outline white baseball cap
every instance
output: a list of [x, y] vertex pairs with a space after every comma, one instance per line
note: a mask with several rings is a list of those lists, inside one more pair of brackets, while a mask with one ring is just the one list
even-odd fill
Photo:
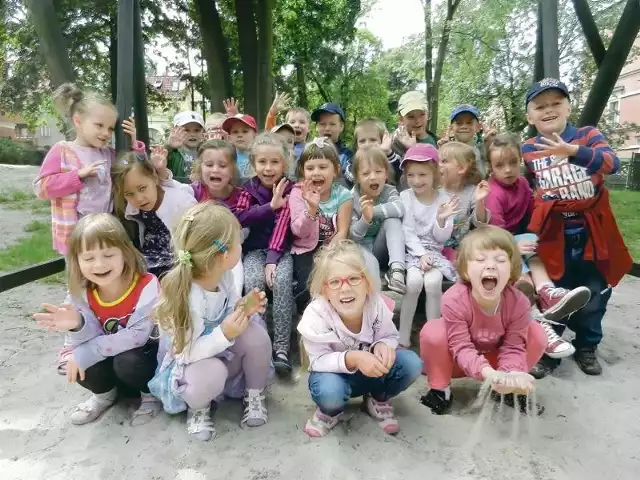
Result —
[[197, 112], [193, 111], [187, 111], [183, 112], [180, 112], [174, 116], [173, 122], [175, 127], [181, 127], [190, 123], [196, 123], [204, 128], [205, 123], [203, 118], [201, 114]]

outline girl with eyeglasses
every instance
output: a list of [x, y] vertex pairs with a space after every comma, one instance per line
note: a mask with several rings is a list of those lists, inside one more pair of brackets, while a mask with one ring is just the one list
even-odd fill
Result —
[[344, 240], [322, 248], [316, 258], [310, 282], [310, 289], [313, 299], [306, 309], [298, 326], [304, 348], [309, 358], [309, 390], [317, 408], [303, 430], [311, 437], [322, 437], [338, 424], [350, 398], [363, 397], [365, 410], [387, 434], [395, 434], [400, 430], [390, 400], [408, 388], [422, 373], [422, 362], [416, 353], [407, 349], [398, 349], [398, 332], [393, 322], [393, 302], [374, 288], [375, 283], [366, 269], [365, 262], [359, 247], [353, 241]]

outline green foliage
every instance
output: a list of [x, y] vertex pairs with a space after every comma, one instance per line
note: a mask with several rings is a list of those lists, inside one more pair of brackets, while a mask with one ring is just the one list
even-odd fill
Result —
[[43, 158], [43, 153], [28, 146], [23, 145], [4, 138], [0, 138], [0, 163], [6, 164], [23, 165], [41, 165]]

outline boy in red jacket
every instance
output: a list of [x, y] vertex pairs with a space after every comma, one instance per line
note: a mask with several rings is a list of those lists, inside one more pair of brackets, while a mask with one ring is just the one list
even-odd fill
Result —
[[[616, 224], [609, 202], [609, 194], [604, 184], [604, 175], [616, 173], [621, 163], [598, 129], [589, 126], [577, 128], [567, 122], [571, 111], [568, 89], [565, 84], [556, 79], [547, 78], [533, 84], [526, 94], [526, 117], [529, 124], [536, 127], [538, 135], [526, 141], [521, 148], [527, 173], [533, 180], [537, 195], [529, 227], [539, 238], [538, 254], [556, 285], [571, 289], [584, 284], [591, 290], [591, 299], [585, 307], [571, 316], [567, 326], [577, 334], [572, 344], [577, 348], [574, 357], [583, 372], [589, 375], [601, 375], [602, 368], [596, 356], [596, 349], [603, 336], [602, 322], [612, 289], [631, 268], [632, 260]], [[560, 361], [544, 357], [530, 373], [540, 379], [552, 372]], [[564, 326], [556, 330], [561, 334]]]

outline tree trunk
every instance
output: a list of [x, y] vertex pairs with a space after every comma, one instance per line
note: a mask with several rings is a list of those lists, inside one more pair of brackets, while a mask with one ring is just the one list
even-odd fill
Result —
[[223, 107], [223, 100], [233, 96], [233, 84], [231, 76], [229, 58], [229, 47], [223, 32], [221, 19], [214, 0], [194, 0], [197, 16], [196, 20], [198, 24], [203, 44], [203, 55], [206, 60], [209, 91], [212, 111], [220, 111]]
[[423, 4], [425, 27], [425, 78], [427, 102], [429, 108], [429, 112], [431, 112], [433, 101], [432, 89], [433, 75], [432, 71], [433, 65], [433, 44], [431, 0], [423, 0]]
[[294, 63], [294, 67], [296, 72], [296, 85], [298, 94], [298, 98], [297, 105], [305, 109], [309, 109], [308, 95], [306, 83], [304, 66], [300, 60], [298, 60]]
[[259, 81], [257, 85], [258, 95], [258, 119], [264, 119], [273, 99], [274, 93], [273, 60], [273, 16], [274, 0], [258, 0], [257, 5], [256, 18], [256, 22], [258, 29], [258, 55]]
[[235, 9], [237, 21], [237, 27], [239, 50], [243, 75], [243, 84], [244, 112], [256, 117], [259, 112], [259, 104], [258, 87], [259, 81], [258, 42], [253, 0], [235, 0]]
[[110, 36], [109, 52], [110, 70], [110, 89], [112, 102], [115, 104], [117, 95], [117, 35], [116, 20], [115, 15], [111, 17], [109, 26]]

